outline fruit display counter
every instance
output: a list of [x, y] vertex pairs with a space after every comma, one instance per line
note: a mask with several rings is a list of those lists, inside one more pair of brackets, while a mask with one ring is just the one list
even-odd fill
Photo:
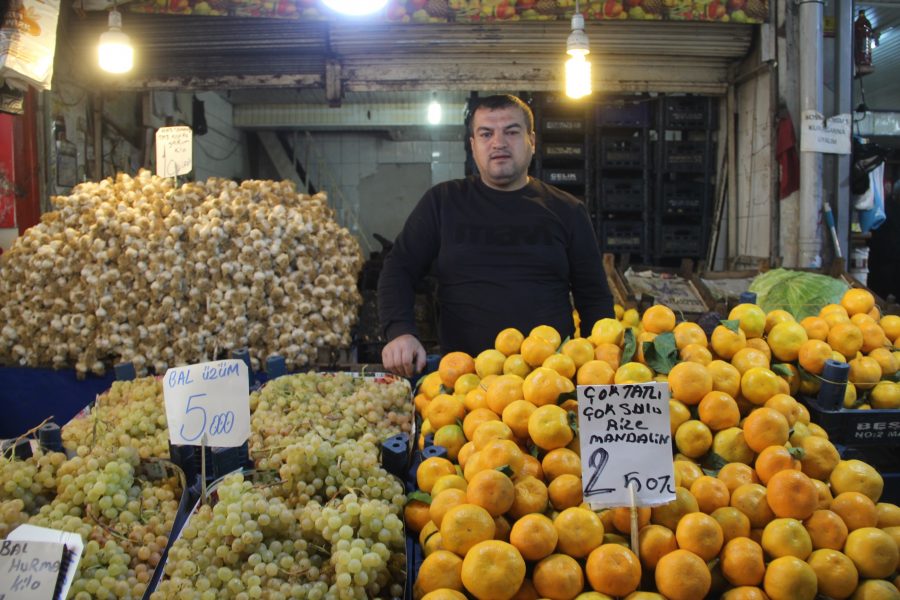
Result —
[[[783, 309], [764, 311], [755, 304], [740, 304], [708, 334], [697, 323], [679, 322], [671, 309], [658, 304], [640, 314], [617, 307], [616, 318], [598, 321], [584, 337], [564, 340], [551, 328], [542, 325], [529, 332], [502, 330], [493, 346], [474, 356], [456, 352], [444, 355], [437, 370], [423, 378], [414, 394], [422, 425], [416, 441], [419, 449], [442, 444], [441, 452], [421, 461], [415, 472], [416, 489], [405, 509], [406, 524], [423, 555], [414, 577], [413, 597], [433, 600], [456, 598], [652, 599], [695, 600], [704, 598], [789, 600], [899, 598], [900, 518], [897, 490], [885, 485], [898, 444], [890, 437], [868, 446], [873, 455], [861, 454], [838, 426], [851, 422], [886, 423], [872, 428], [890, 430], [900, 405], [900, 316], [880, 314], [867, 290], [853, 289], [836, 298], [823, 300], [815, 315], [799, 320]], [[654, 382], [668, 383], [675, 501], [636, 509], [635, 521], [628, 506], [594, 510], [584, 502], [575, 386]], [[817, 412], [819, 389], [837, 384], [823, 373], [827, 361], [843, 363], [849, 379], [829, 420]]]

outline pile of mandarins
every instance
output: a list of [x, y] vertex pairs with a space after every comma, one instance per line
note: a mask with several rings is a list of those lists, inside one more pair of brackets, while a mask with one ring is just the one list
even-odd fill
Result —
[[[497, 335], [495, 346], [473, 357], [456, 351], [443, 356], [438, 370], [422, 378], [414, 401], [422, 419], [419, 447], [429, 433], [448, 455], [424, 459], [415, 473], [419, 491], [412, 494], [405, 511], [407, 526], [418, 533], [424, 556], [413, 589], [415, 598], [500, 600], [547, 598], [553, 600], [651, 599], [812, 600], [816, 597], [862, 600], [900, 600], [900, 507], [879, 500], [884, 486], [882, 475], [864, 461], [843, 459], [797, 397], [816, 393], [824, 362], [831, 358], [851, 364], [845, 404], [848, 408], [900, 408], [900, 384], [895, 382], [900, 360], [900, 316], [880, 316], [868, 291], [852, 289], [840, 301], [799, 322], [784, 310], [765, 312], [754, 304], [739, 304], [709, 337], [697, 323], [680, 322], [667, 306], [653, 306], [642, 314], [616, 306], [616, 318], [597, 321], [587, 336], [564, 340], [552, 327], [538, 326], [527, 335], [510, 328]], [[630, 548], [630, 510], [625, 507], [594, 512], [583, 500], [578, 438], [570, 424], [577, 409], [574, 386], [668, 381], [677, 500], [659, 507], [639, 509], [639, 548]], [[664, 358], [666, 344], [673, 345], [669, 363]]]

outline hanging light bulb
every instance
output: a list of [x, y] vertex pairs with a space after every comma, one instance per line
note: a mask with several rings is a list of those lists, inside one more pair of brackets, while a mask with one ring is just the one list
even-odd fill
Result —
[[574, 99], [586, 96], [592, 93], [591, 64], [585, 57], [590, 53], [588, 37], [584, 31], [585, 24], [583, 15], [579, 12], [576, 3], [576, 12], [573, 16], [571, 24], [572, 30], [567, 41], [567, 53], [571, 57], [566, 61], [565, 74], [565, 87], [567, 96]]
[[134, 52], [128, 35], [122, 32], [122, 20], [121, 13], [114, 7], [109, 14], [109, 30], [101, 34], [98, 47], [99, 66], [105, 71], [112, 73], [124, 73], [130, 71], [133, 65]]
[[430, 125], [439, 125], [442, 119], [442, 109], [441, 105], [438, 101], [435, 94], [427, 109], [427, 119]]
[[324, 4], [329, 8], [339, 13], [351, 16], [364, 16], [378, 11], [386, 6], [388, 0], [323, 0]]

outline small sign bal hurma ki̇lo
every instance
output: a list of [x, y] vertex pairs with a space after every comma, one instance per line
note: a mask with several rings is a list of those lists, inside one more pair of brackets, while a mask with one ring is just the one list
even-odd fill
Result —
[[247, 364], [243, 360], [230, 359], [172, 368], [167, 371], [163, 379], [163, 389], [170, 440], [175, 445], [194, 445], [220, 447], [239, 447], [250, 437], [249, 376]]
[[656, 506], [675, 500], [675, 485], [672, 459], [668, 384], [663, 382], [629, 384], [578, 386], [578, 420], [582, 466], [583, 494], [592, 509], [629, 506]]

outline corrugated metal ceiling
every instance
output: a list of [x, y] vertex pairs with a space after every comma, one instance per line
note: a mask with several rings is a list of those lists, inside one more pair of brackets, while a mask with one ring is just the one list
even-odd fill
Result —
[[[861, 82], [866, 94], [866, 103], [871, 109], [888, 110], [900, 110], [900, 0], [873, 0], [869, 2], [857, 2], [856, 7], [865, 11], [868, 19], [876, 32], [880, 34], [880, 43], [873, 51], [874, 72], [863, 77]], [[855, 86], [859, 91], [859, 82]], [[862, 98], [857, 97], [857, 104]]]

